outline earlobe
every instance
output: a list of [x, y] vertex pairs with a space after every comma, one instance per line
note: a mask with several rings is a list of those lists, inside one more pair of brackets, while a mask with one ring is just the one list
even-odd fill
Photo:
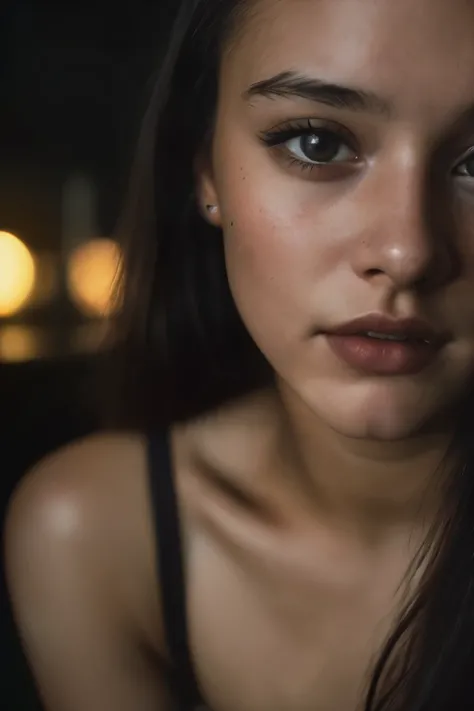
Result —
[[217, 227], [221, 227], [221, 218], [218, 199], [213, 179], [211, 167], [209, 164], [209, 160], [202, 155], [197, 158], [195, 165], [196, 189], [199, 210], [206, 221]]
[[221, 219], [219, 207], [217, 204], [209, 203], [200, 199], [199, 202], [199, 208], [201, 213], [205, 220], [214, 226], [219, 227], [221, 226]]
[[213, 225], [219, 227], [221, 226], [221, 216], [217, 197], [214, 190], [209, 189], [209, 186], [201, 184], [198, 194], [199, 209], [204, 219]]

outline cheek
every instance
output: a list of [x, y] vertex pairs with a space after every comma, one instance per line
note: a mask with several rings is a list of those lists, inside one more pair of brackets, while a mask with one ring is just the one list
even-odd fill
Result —
[[[452, 222], [448, 225], [447, 234], [451, 233], [457, 236], [456, 242], [450, 245], [450, 257], [453, 261], [456, 278], [439, 297], [441, 304], [440, 311], [447, 314], [449, 323], [455, 331], [466, 336], [474, 337], [474, 196], [463, 196], [463, 200], [454, 203]], [[438, 239], [446, 239], [445, 234], [439, 234]]]
[[341, 233], [336, 222], [336, 210], [332, 210], [323, 189], [315, 191], [315, 184], [285, 173], [264, 150], [252, 148], [247, 151], [243, 140], [239, 145], [240, 151], [222, 150], [216, 176], [223, 221], [226, 258], [229, 282], [236, 304], [247, 327], [259, 345], [264, 340], [277, 337], [280, 343], [306, 330], [314, 317], [315, 289], [320, 293], [334, 274], [341, 259], [343, 239], [335, 240], [333, 236]]
[[263, 190], [235, 190], [232, 197], [231, 219], [224, 233], [226, 261], [229, 283], [237, 307], [250, 333], [263, 348], [277, 337], [282, 345], [287, 338], [292, 339], [304, 325], [310, 286], [312, 281], [310, 265], [314, 259], [314, 246], [302, 220], [298, 216], [298, 208], [287, 197], [283, 203], [268, 187]]

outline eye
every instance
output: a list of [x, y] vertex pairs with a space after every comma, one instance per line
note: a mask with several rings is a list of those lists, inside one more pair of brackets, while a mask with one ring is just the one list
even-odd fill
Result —
[[354, 159], [356, 155], [353, 149], [336, 132], [323, 128], [321, 129], [312, 129], [311, 133], [306, 132], [302, 135], [296, 136], [284, 142], [288, 152], [299, 161], [315, 165], [321, 165], [338, 162], [346, 162]]
[[267, 147], [279, 149], [280, 153], [292, 163], [298, 165], [301, 169], [310, 170], [332, 165], [354, 162], [358, 160], [358, 155], [355, 149], [356, 141], [350, 132], [337, 124], [334, 128], [327, 125], [315, 124], [313, 119], [305, 119], [289, 123], [261, 134], [261, 139]]
[[474, 149], [465, 158], [462, 162], [457, 165], [454, 170], [454, 174], [459, 177], [465, 178], [474, 179]]

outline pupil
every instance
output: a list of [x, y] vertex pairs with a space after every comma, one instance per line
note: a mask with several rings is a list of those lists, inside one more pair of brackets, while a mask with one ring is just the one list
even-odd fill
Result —
[[[301, 146], [302, 150], [311, 161], [318, 162], [328, 162], [334, 159], [338, 152], [340, 147], [340, 139], [331, 132], [327, 131], [321, 131], [314, 134], [306, 135], [301, 138]], [[474, 158], [471, 165], [474, 171]]]

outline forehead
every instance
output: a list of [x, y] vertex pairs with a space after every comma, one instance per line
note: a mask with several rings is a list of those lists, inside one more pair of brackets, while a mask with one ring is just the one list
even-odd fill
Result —
[[474, 99], [474, 0], [254, 0], [235, 41], [223, 58], [221, 72], [223, 93], [244, 91], [253, 83], [289, 70], [320, 77], [332, 82], [359, 86], [396, 100], [417, 103], [422, 96], [428, 109]]

